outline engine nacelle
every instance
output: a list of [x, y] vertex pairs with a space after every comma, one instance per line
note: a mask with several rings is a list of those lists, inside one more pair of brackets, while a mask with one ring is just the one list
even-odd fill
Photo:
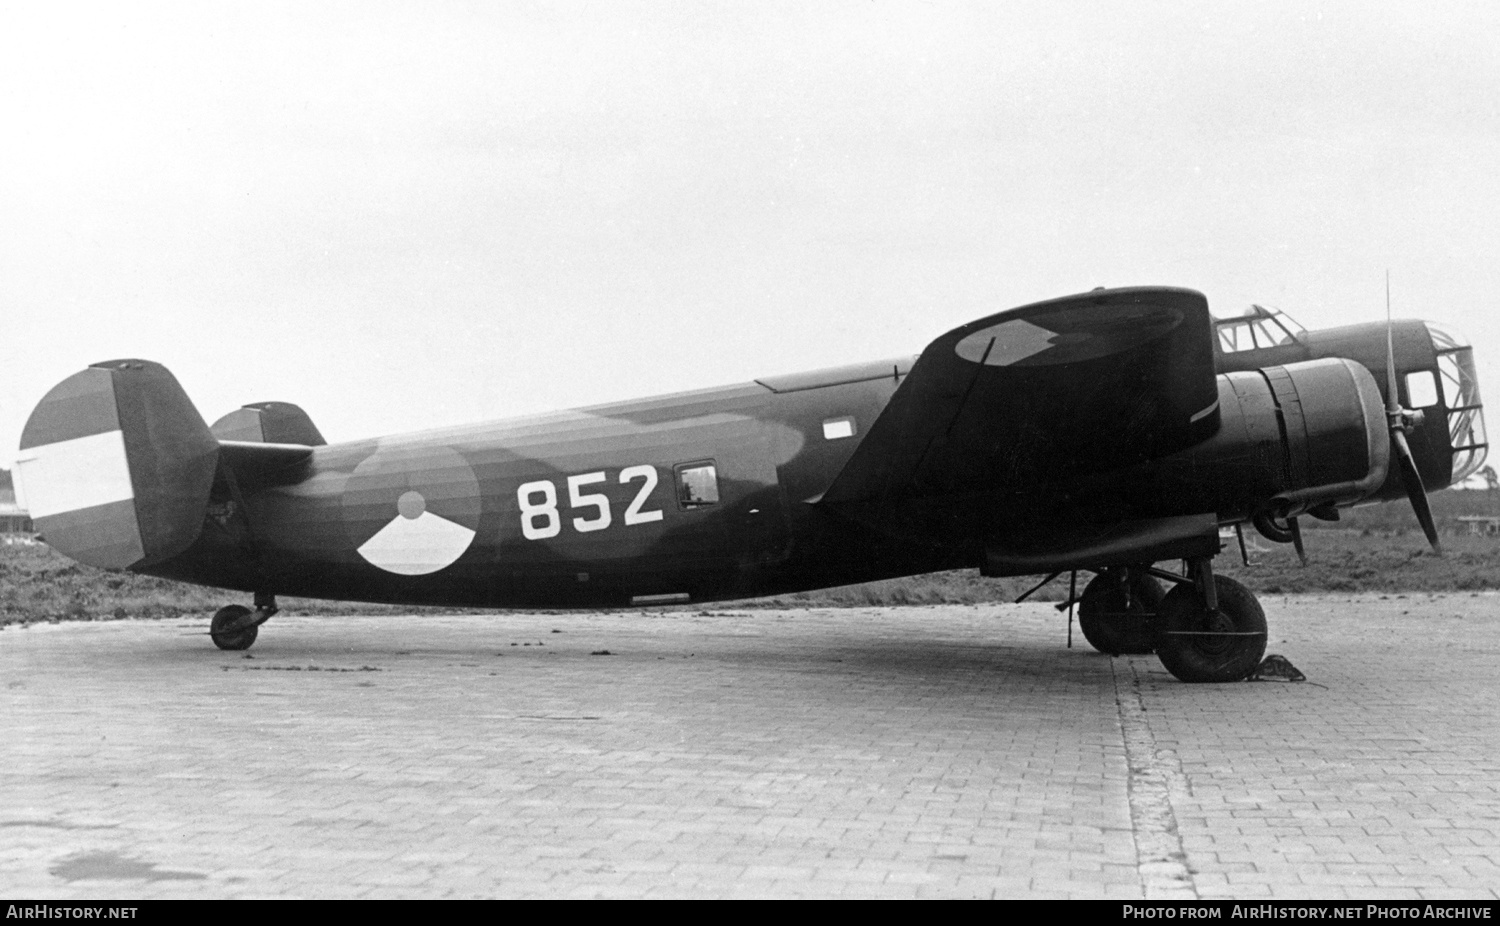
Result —
[[1165, 479], [1190, 484], [1196, 510], [1213, 510], [1223, 522], [1267, 514], [1283, 519], [1316, 508], [1351, 505], [1374, 494], [1384, 481], [1389, 467], [1390, 445], [1382, 398], [1374, 378], [1363, 365], [1344, 359], [1328, 358], [1218, 376], [1222, 427], [1213, 438], [1162, 461]]
[[1375, 494], [1385, 480], [1390, 460], [1390, 443], [1381, 393], [1367, 368], [1349, 360], [1328, 358], [1217, 376], [1221, 427], [1212, 437], [1188, 449], [1132, 468], [1068, 483], [1051, 522], [996, 534], [986, 542], [982, 571], [987, 575], [1024, 575], [1083, 566], [1089, 568], [1214, 554], [1218, 550], [1216, 523], [1289, 518], [1310, 510], [1326, 514], [1332, 507], [1352, 505]]

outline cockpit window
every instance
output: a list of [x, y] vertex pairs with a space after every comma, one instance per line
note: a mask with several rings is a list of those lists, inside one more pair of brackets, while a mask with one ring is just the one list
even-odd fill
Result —
[[1263, 309], [1270, 312], [1279, 326], [1289, 335], [1292, 340], [1300, 343], [1307, 330], [1290, 316], [1278, 309]]
[[1306, 330], [1283, 313], [1254, 304], [1243, 316], [1236, 318], [1215, 320], [1222, 352], [1229, 353], [1270, 348], [1299, 343], [1299, 336]]
[[1231, 353], [1255, 349], [1254, 335], [1249, 323], [1222, 324], [1218, 329], [1221, 347], [1224, 352]]

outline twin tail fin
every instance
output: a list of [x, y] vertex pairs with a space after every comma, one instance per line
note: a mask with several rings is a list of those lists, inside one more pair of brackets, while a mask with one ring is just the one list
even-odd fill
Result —
[[16, 467], [19, 498], [47, 543], [78, 562], [106, 568], [142, 568], [168, 560], [186, 551], [200, 536], [216, 485], [225, 485], [224, 475], [253, 477], [257, 468], [281, 470], [311, 455], [311, 447], [326, 443], [301, 408], [285, 403], [261, 403], [231, 412], [210, 429], [176, 379], [162, 364], [127, 358], [94, 364], [59, 383], [41, 400], [24, 427]]

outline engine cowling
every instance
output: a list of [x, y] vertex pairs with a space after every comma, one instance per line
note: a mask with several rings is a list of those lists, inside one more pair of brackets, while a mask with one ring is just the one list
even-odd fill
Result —
[[1037, 504], [1052, 516], [1044, 521], [1020, 522], [1019, 529], [997, 531], [986, 542], [983, 568], [986, 575], [1013, 575], [1210, 555], [1218, 550], [1216, 525], [1269, 517], [1282, 520], [1309, 511], [1351, 505], [1372, 497], [1385, 480], [1392, 456], [1381, 394], [1372, 374], [1361, 364], [1336, 357], [1218, 375], [1220, 427], [1213, 436], [1183, 451], [1126, 470], [1059, 484]]
[[[1221, 428], [1213, 438], [1161, 462], [1168, 475], [1195, 485], [1205, 510], [1216, 511], [1221, 521], [1242, 520], [1266, 513], [1282, 519], [1325, 506], [1348, 506], [1369, 497], [1379, 489], [1389, 469], [1390, 447], [1381, 394], [1372, 374], [1361, 364], [1338, 357], [1220, 375]], [[1200, 482], [1211, 473], [1210, 486]]]

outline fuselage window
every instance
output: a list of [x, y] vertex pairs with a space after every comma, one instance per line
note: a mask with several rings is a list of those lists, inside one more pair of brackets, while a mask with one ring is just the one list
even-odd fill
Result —
[[680, 465], [676, 467], [679, 504], [684, 508], [696, 508], [718, 503], [719, 497], [716, 468], [712, 461]]
[[1436, 379], [1431, 371], [1421, 370], [1407, 374], [1406, 379], [1408, 402], [1411, 408], [1424, 408], [1437, 405], [1439, 401]]
[[844, 417], [826, 420], [822, 423], [823, 435], [826, 440], [833, 440], [851, 437], [855, 434], [855, 427], [854, 418]]

